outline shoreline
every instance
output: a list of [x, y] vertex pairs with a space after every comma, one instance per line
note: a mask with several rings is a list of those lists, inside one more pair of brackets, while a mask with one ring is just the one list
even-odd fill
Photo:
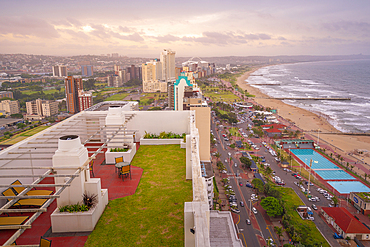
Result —
[[[251, 74], [261, 68], [271, 66], [272, 65], [258, 66], [254, 67], [249, 71], [237, 78], [237, 85], [244, 90], [251, 94], [256, 96], [248, 101], [252, 101], [265, 107], [269, 107], [273, 109], [277, 109], [277, 115], [290, 122], [303, 131], [310, 131], [331, 132], [342, 133], [338, 130], [332, 125], [331, 125], [327, 118], [320, 113], [316, 113], [294, 106], [285, 103], [280, 100], [270, 99], [266, 99], [267, 95], [263, 93], [258, 89], [248, 84], [246, 81]], [[366, 149], [370, 152], [370, 136], [351, 136], [327, 134], [317, 133], [308, 133], [311, 137], [318, 138], [314, 141], [316, 142], [320, 139], [319, 144], [323, 142], [332, 147], [332, 149], [343, 157], [346, 157], [354, 160], [353, 156], [346, 155], [356, 149]], [[357, 157], [369, 165], [363, 165], [367, 167], [367, 171], [370, 169], [370, 157]]]

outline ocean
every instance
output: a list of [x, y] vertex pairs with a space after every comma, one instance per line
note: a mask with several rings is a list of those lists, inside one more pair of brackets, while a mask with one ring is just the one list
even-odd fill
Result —
[[327, 118], [330, 123], [337, 129], [344, 132], [370, 132], [370, 60], [366, 60], [355, 60], [316, 62], [276, 65], [262, 68], [254, 72], [246, 81], [251, 85], [259, 89], [264, 93], [272, 97], [350, 97], [351, 101], [311, 100], [284, 100], [285, 103], [305, 109], [318, 114]]

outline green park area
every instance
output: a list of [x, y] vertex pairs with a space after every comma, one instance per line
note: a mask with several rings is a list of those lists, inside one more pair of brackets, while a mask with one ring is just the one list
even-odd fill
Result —
[[105, 99], [105, 101], [121, 101], [125, 99], [129, 94], [130, 96], [130, 93], [118, 93], [116, 94], [111, 96]]
[[219, 102], [217, 101], [232, 103], [236, 101], [240, 101], [240, 98], [234, 95], [232, 92], [228, 91], [218, 90], [220, 91], [212, 91], [204, 92], [204, 96], [207, 97], [209, 97], [214, 102]]
[[233, 127], [229, 129], [229, 131], [232, 136], [241, 137], [242, 137], [240, 133], [239, 132], [238, 128], [234, 127]]
[[[66, 91], [65, 90], [65, 88], [63, 87], [61, 87], [60, 91], [56, 89], [45, 90], [41, 91], [45, 94], [52, 94], [62, 92]], [[28, 90], [24, 90], [26, 91], [21, 91], [23, 95], [24, 94], [29, 95], [33, 94], [38, 93], [38, 91]]]
[[39, 126], [32, 129], [26, 131], [19, 134], [15, 135], [8, 139], [3, 139], [1, 142], [0, 140], [0, 144], [5, 145], [12, 145], [17, 143], [27, 138], [36, 134], [49, 127], [50, 126]]
[[294, 190], [290, 188], [280, 187], [275, 187], [280, 193], [282, 197], [281, 199], [283, 203], [285, 209], [285, 213], [282, 220], [283, 226], [285, 223], [285, 229], [290, 235], [294, 241], [299, 242], [307, 246], [319, 246], [328, 247], [330, 246], [318, 230], [315, 225], [311, 220], [303, 220], [299, 215], [296, 210], [297, 207], [304, 204], [294, 191]]
[[89, 236], [85, 246], [89, 247], [94, 246], [184, 246], [184, 202], [188, 201], [192, 201], [192, 182], [185, 179], [186, 170], [185, 149], [181, 149], [178, 145], [159, 145], [157, 146], [141, 146], [135, 156], [131, 164], [136, 167], [143, 168], [143, 173], [135, 194], [110, 201], [106, 208], [95, 229]]

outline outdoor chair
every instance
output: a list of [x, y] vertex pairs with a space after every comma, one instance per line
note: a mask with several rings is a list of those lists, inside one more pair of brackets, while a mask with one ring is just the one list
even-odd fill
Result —
[[[13, 205], [16, 206], [40, 206], [40, 207], [49, 199], [20, 199]], [[11, 189], [13, 188], [9, 188], [2, 192], [2, 195], [7, 196], [16, 196], [15, 192]], [[13, 199], [8, 199], [6, 200], [10, 201]]]
[[20, 225], [24, 223], [29, 217], [30, 216], [10, 216], [6, 217], [0, 217], [0, 226], [16, 225]]
[[[33, 195], [50, 195], [54, 192], [51, 190], [38, 190], [34, 189], [36, 190], [31, 190], [25, 194], [30, 196]], [[17, 193], [15, 194], [20, 194], [25, 188], [26, 187], [12, 187], [12, 189]], [[12, 185], [22, 185], [22, 183], [18, 180], [17, 180], [13, 182]]]
[[41, 237], [40, 240], [40, 247], [50, 247], [51, 245], [52, 240], [51, 240]]
[[131, 180], [131, 165], [126, 165], [128, 166], [123, 166], [120, 171], [120, 176], [122, 176], [123, 181], [124, 179], [123, 177], [125, 176], [126, 178], [129, 174]]
[[93, 159], [90, 163], [89, 168], [90, 173], [91, 171], [92, 177], [94, 177], [94, 173], [93, 168], [94, 161]]
[[[119, 157], [115, 157], [115, 165], [121, 162], [124, 162], [124, 160], [123, 156]], [[116, 173], [118, 169], [118, 171], [121, 169], [116, 166]]]

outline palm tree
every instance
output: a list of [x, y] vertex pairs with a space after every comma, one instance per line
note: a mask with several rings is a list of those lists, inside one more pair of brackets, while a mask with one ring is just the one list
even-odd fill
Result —
[[283, 231], [282, 227], [279, 227], [275, 226], [274, 229], [279, 238], [280, 241], [280, 239], [283, 235]]
[[346, 167], [347, 165], [347, 169], [348, 171], [349, 163], [349, 162], [347, 162]]
[[215, 155], [215, 156], [217, 159], [218, 160], [221, 156], [221, 155], [218, 151]]
[[351, 167], [351, 172], [353, 170], [354, 166], [352, 164]]
[[365, 182], [368, 175], [366, 172], [364, 176], [365, 178]]
[[342, 165], [344, 158], [342, 157], [340, 157], [341, 163], [342, 166], [343, 164]]

